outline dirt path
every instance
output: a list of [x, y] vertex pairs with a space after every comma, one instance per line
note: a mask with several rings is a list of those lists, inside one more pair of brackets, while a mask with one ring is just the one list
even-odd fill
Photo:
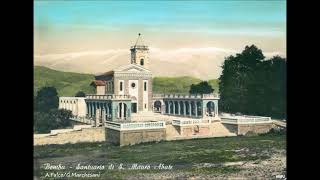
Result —
[[[238, 162], [226, 163], [221, 166], [236, 167], [241, 169], [238, 173], [222, 174], [198, 174], [187, 172], [165, 172], [149, 174], [136, 175], [132, 177], [128, 178], [128, 180], [135, 180], [148, 179], [157, 180], [168, 179], [166, 180], [173, 179], [195, 180], [214, 179], [247, 179], [285, 179], [279, 177], [285, 177], [286, 171], [286, 155], [285, 151], [281, 151], [283, 152], [278, 152], [272, 155], [270, 159], [259, 161]], [[209, 168], [207, 167], [215, 168], [222, 165], [206, 163], [200, 164], [193, 165], [199, 168]]]

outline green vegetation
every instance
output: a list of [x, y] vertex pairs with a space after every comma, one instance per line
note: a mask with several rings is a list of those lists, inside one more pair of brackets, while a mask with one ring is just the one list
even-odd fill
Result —
[[[76, 92], [82, 91], [86, 94], [90, 94], [95, 93], [94, 87], [90, 86], [91, 81], [94, 80], [94, 75], [89, 74], [85, 74], [66, 72], [59, 71], [40, 66], [34, 66], [34, 95], [41, 87], [50, 86], [55, 87], [58, 92], [58, 96], [75, 96]], [[153, 78], [153, 93], [179, 93], [188, 94], [192, 84], [197, 84], [201, 82], [201, 80], [197, 78], [190, 77], [184, 76], [186, 77], [157, 77]], [[211, 85], [215, 92], [219, 92], [218, 83], [218, 79], [213, 79], [208, 81], [209, 85]]]
[[75, 97], [86, 97], [86, 94], [82, 91], [78, 91], [75, 95]]
[[[175, 93], [188, 94], [191, 86], [193, 84], [198, 84], [202, 82], [202, 80], [197, 78], [185, 76], [181, 77], [157, 77], [153, 78], [153, 93]], [[209, 85], [211, 85], [214, 90], [214, 92], [219, 92], [218, 84], [218, 80], [214, 79], [208, 81]]]
[[250, 46], [246, 46], [242, 52], [233, 56], [226, 57], [223, 66], [222, 65], [223, 70], [219, 80], [221, 109], [226, 112], [234, 113], [239, 112], [246, 114], [269, 116], [276, 118], [286, 118], [286, 59], [279, 56], [276, 56], [270, 59], [266, 59], [261, 50], [254, 45]]
[[[60, 163], [75, 166], [79, 163], [94, 165], [95, 162], [99, 165], [107, 165], [111, 163], [117, 165], [123, 162], [123, 167], [129, 167], [135, 163], [142, 165], [162, 163], [166, 165], [173, 164], [173, 169], [168, 171], [164, 170], [128, 170], [124, 171], [114, 170], [105, 170], [101, 171], [103, 179], [123, 179], [137, 175], [145, 175], [146, 177], [154, 173], [165, 172], [176, 173], [213, 174], [224, 174], [237, 172], [242, 169], [232, 166], [202, 167], [194, 166], [204, 163], [220, 164], [228, 162], [238, 162], [257, 161], [269, 159], [271, 155], [279, 151], [285, 150], [286, 146], [286, 139], [285, 134], [280, 134], [270, 133], [264, 135], [227, 137], [200, 139], [173, 141], [165, 141], [157, 143], [149, 143], [123, 147], [115, 146], [105, 143], [84, 143], [76, 144], [56, 145], [38, 146], [34, 147], [34, 157], [39, 164], [50, 163]], [[39, 174], [44, 174], [44, 170]]]
[[208, 94], [213, 93], [214, 90], [211, 85], [209, 85], [207, 81], [203, 81], [197, 84], [192, 84], [189, 91], [190, 94]]
[[42, 87], [37, 93], [37, 95], [34, 100], [34, 132], [37, 133], [48, 133], [53, 129], [63, 128], [70, 127], [71, 123], [70, 119], [72, 115], [72, 112], [68, 110], [62, 109], [58, 109], [58, 104], [59, 98], [58, 98], [56, 89], [53, 87]]
[[35, 66], [34, 69], [34, 95], [36, 95], [36, 93], [41, 87], [50, 86], [54, 87], [56, 88], [58, 92], [58, 96], [74, 96], [77, 92], [81, 90], [87, 94], [93, 93], [95, 92], [94, 87], [90, 86], [91, 81], [94, 80], [94, 76], [89, 74], [85, 74], [66, 72], [58, 71], [50, 69], [45, 67], [39, 66]]

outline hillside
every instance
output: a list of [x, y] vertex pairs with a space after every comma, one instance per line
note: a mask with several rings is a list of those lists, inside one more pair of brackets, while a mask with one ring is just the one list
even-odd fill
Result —
[[94, 79], [94, 76], [89, 74], [85, 74], [66, 72], [58, 71], [50, 69], [45, 67], [39, 66], [35, 66], [34, 69], [34, 95], [41, 87], [48, 86], [52, 86], [56, 88], [59, 96], [74, 96], [76, 92], [80, 91], [80, 90], [85, 92], [86, 93], [93, 93], [95, 92], [93, 87], [89, 86], [90, 82]]
[[[95, 92], [93, 87], [89, 86], [90, 82], [94, 79], [94, 75], [89, 74], [85, 74], [66, 72], [59, 71], [48, 68], [41, 66], [34, 66], [34, 94], [42, 87], [47, 86], [52, 86], [56, 88], [59, 96], [74, 96], [76, 92], [80, 91], [84, 91], [86, 93], [93, 93]], [[187, 76], [182, 77], [155, 77], [153, 80], [153, 93], [188, 93], [191, 84], [196, 84], [202, 81], [200, 79]], [[209, 84], [215, 89], [215, 92], [218, 92], [218, 80], [214, 79], [209, 80]]]
[[[157, 77], [153, 78], [153, 92], [156, 93], [180, 93], [187, 94], [192, 84], [197, 84], [201, 82], [201, 79], [196, 78], [187, 76], [183, 76], [185, 77]], [[213, 80], [209, 80], [209, 84], [213, 87], [214, 91], [214, 92], [218, 92], [218, 80], [214, 79]]]

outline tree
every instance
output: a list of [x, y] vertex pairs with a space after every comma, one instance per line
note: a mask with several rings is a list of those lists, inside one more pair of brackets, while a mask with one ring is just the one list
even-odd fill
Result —
[[48, 112], [35, 111], [34, 114], [34, 132], [39, 133], [50, 133], [50, 130], [54, 129], [70, 127], [71, 125], [70, 117], [71, 118], [72, 117], [72, 113], [70, 110], [60, 109], [52, 109]]
[[265, 57], [260, 49], [253, 45], [251, 46], [246, 46], [242, 52], [233, 56], [226, 57], [222, 67], [222, 73], [219, 79], [221, 109], [224, 111], [233, 113], [238, 112], [249, 114], [258, 115], [278, 116], [285, 117], [286, 97], [286, 64], [285, 59], [278, 56], [274, 57], [269, 60], [265, 60]]
[[50, 109], [50, 114], [51, 114], [57, 126], [57, 128], [65, 128], [71, 126], [71, 122], [70, 119], [72, 116], [72, 111], [63, 109], [52, 109], [51, 111]]
[[57, 109], [58, 107], [59, 99], [58, 94], [55, 88], [53, 87], [42, 87], [37, 93], [37, 95], [35, 101], [35, 110], [38, 111], [43, 112], [47, 112], [51, 109]]
[[57, 96], [57, 92], [55, 88], [53, 87], [43, 87], [37, 92], [37, 96], [34, 99], [35, 106], [34, 115], [34, 132], [39, 133], [49, 133], [51, 129], [64, 128], [69, 127], [71, 124], [70, 118], [72, 117], [72, 112], [69, 110], [62, 109], [58, 109], [59, 97]]
[[48, 113], [44, 112], [35, 111], [34, 114], [34, 132], [37, 133], [50, 133], [51, 128], [52, 129], [55, 129], [57, 127], [56, 123], [53, 119]]
[[210, 84], [206, 81], [204, 81], [200, 82], [201, 83], [194, 85], [193, 83], [191, 86], [189, 92], [191, 94], [209, 94], [213, 92], [214, 90], [211, 85], [208, 85]]
[[86, 94], [82, 91], [78, 91], [75, 95], [75, 97], [86, 97]]

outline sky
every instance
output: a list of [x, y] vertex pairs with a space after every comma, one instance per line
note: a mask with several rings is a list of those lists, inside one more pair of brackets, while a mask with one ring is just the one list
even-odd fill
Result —
[[[164, 54], [182, 49], [189, 49], [193, 52], [199, 50], [199, 54], [205, 49], [222, 49], [229, 52], [240, 51], [247, 45], [255, 44], [266, 53], [286, 56], [286, 1], [281, 0], [259, 1], [224, 0], [214, 1], [113, 1], [109, 0], [103, 1], [47, 1], [39, 0], [34, 2], [34, 53], [37, 57], [49, 55], [69, 53], [98, 52], [128, 49], [135, 42], [138, 33], [141, 33], [144, 41], [151, 49], [155, 49], [157, 53], [162, 53], [161, 58], [166, 58]], [[41, 58], [35, 60], [41, 64]]]

